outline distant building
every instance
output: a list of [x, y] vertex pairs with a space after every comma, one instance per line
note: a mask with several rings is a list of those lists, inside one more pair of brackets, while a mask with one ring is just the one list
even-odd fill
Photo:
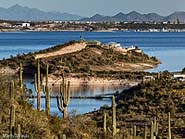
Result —
[[121, 44], [119, 43], [114, 42], [110, 42], [109, 41], [108, 46], [115, 47], [121, 47]]
[[22, 27], [30, 27], [31, 26], [30, 23], [22, 23]]
[[17, 23], [16, 26], [19, 27], [30, 27], [32, 25], [29, 23]]

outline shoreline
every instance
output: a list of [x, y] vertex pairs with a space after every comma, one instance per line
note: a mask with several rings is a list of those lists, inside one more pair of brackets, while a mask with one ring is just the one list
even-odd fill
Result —
[[[114, 85], [112, 86], [117, 85], [129, 85], [131, 86], [136, 85], [140, 82], [139, 80], [135, 80], [121, 79], [112, 79], [108, 78], [92, 77], [81, 78], [73, 77], [66, 77], [65, 79], [67, 82], [70, 81], [70, 85], [73, 86], [107, 86]], [[52, 76], [52, 77], [50, 76], [48, 80], [49, 80], [49, 84], [53, 86], [58, 85], [60, 85], [62, 81], [62, 78], [60, 78]], [[44, 85], [45, 83], [45, 78], [44, 76], [43, 83]]]
[[[65, 29], [67, 30], [61, 29], [62, 30], [58, 29], [57, 30], [53, 29], [48, 29], [42, 28], [44, 29], [39, 29], [31, 30], [33, 29], [27, 30], [29, 29], [25, 30], [27, 29], [23, 30], [25, 29], [0, 29], [0, 33], [4, 33], [9, 32], [7, 33], [14, 32], [101, 32], [99, 33], [104, 32], [114, 32], [118, 31], [123, 32], [126, 30], [111, 29], [95, 30], [90, 31], [82, 29]], [[152, 31], [148, 30], [144, 31], [128, 30], [125, 31], [128, 32], [135, 32], [150, 33], [156, 33], [160, 32], [158, 33], [165, 32], [163, 33], [172, 32], [172, 33], [175, 32], [173, 33], [178, 32], [185, 32], [185, 30], [177, 30], [161, 31]]]

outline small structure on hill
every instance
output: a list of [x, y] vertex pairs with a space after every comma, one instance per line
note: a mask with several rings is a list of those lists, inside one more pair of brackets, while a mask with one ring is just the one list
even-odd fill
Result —
[[88, 41], [86, 42], [88, 46], [92, 46], [101, 45], [101, 42], [99, 41], [93, 40], [95, 41]]
[[121, 47], [121, 44], [119, 43], [113, 42], [109, 42], [107, 45], [111, 47]]
[[181, 81], [185, 81], [185, 74], [174, 74], [173, 79], [176, 79]]

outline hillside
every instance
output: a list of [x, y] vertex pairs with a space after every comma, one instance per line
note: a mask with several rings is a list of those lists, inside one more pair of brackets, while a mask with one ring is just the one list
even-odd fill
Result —
[[[162, 138], [167, 139], [168, 137], [168, 112], [172, 113], [171, 114], [171, 126], [172, 138], [181, 139], [185, 139], [185, 108], [184, 110], [185, 104], [185, 91], [184, 87], [185, 83], [177, 80], [172, 80], [169, 72], [163, 72], [159, 78], [151, 81], [142, 82], [142, 83], [129, 89], [123, 91], [116, 97], [117, 105], [117, 124], [118, 132], [116, 138], [120, 139], [123, 138], [129, 139], [133, 134], [133, 128], [135, 124], [136, 128], [136, 133], [137, 139], [144, 138], [144, 129], [146, 126], [147, 138], [151, 137], [150, 136], [151, 126], [152, 121], [156, 118], [158, 131], [155, 133], [158, 139]], [[107, 121], [108, 125], [107, 129], [112, 128], [111, 122], [112, 114], [112, 109], [105, 106], [99, 111], [88, 114], [88, 116], [99, 123], [99, 127], [103, 127], [103, 114], [107, 112]], [[107, 136], [112, 132], [108, 131]]]
[[13, 71], [10, 69], [13, 69], [15, 73], [19, 66], [19, 62], [23, 64], [24, 72], [25, 73], [33, 74], [36, 70], [37, 64], [37, 60], [40, 59], [41, 67], [41, 71], [44, 72], [47, 63], [49, 66], [49, 72], [54, 75], [60, 75], [64, 72], [69, 73], [89, 74], [108, 73], [119, 72], [130, 71], [134, 72], [135, 71], [141, 71], [147, 69], [155, 67], [161, 62], [154, 57], [150, 57], [142, 52], [143, 51], [136, 47], [124, 48], [106, 45], [96, 41], [72, 41], [62, 45], [58, 45], [38, 52], [21, 55], [4, 60], [0, 60], [1, 73], [7, 73]]

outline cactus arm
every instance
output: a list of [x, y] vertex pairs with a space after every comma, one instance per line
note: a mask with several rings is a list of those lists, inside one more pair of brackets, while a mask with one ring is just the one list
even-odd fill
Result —
[[67, 94], [68, 95], [67, 100], [68, 100], [67, 104], [69, 104], [70, 98], [70, 81], [68, 81]]
[[38, 92], [38, 87], [37, 78], [37, 74], [35, 72], [34, 77], [34, 84], [35, 92], [39, 93]]
[[67, 118], [67, 107], [69, 103], [70, 99], [70, 82], [66, 83], [64, 78], [64, 74], [62, 74], [62, 81], [60, 85], [60, 90], [59, 94], [60, 92], [60, 98], [58, 95], [57, 100], [57, 104], [60, 112], [61, 111], [63, 114], [63, 118]]
[[60, 112], [61, 112], [62, 114], [64, 109], [62, 108], [64, 108], [63, 105], [62, 100], [61, 102], [61, 97], [57, 96], [57, 106]]
[[44, 84], [42, 88], [43, 90], [43, 92], [46, 96], [46, 86]]

